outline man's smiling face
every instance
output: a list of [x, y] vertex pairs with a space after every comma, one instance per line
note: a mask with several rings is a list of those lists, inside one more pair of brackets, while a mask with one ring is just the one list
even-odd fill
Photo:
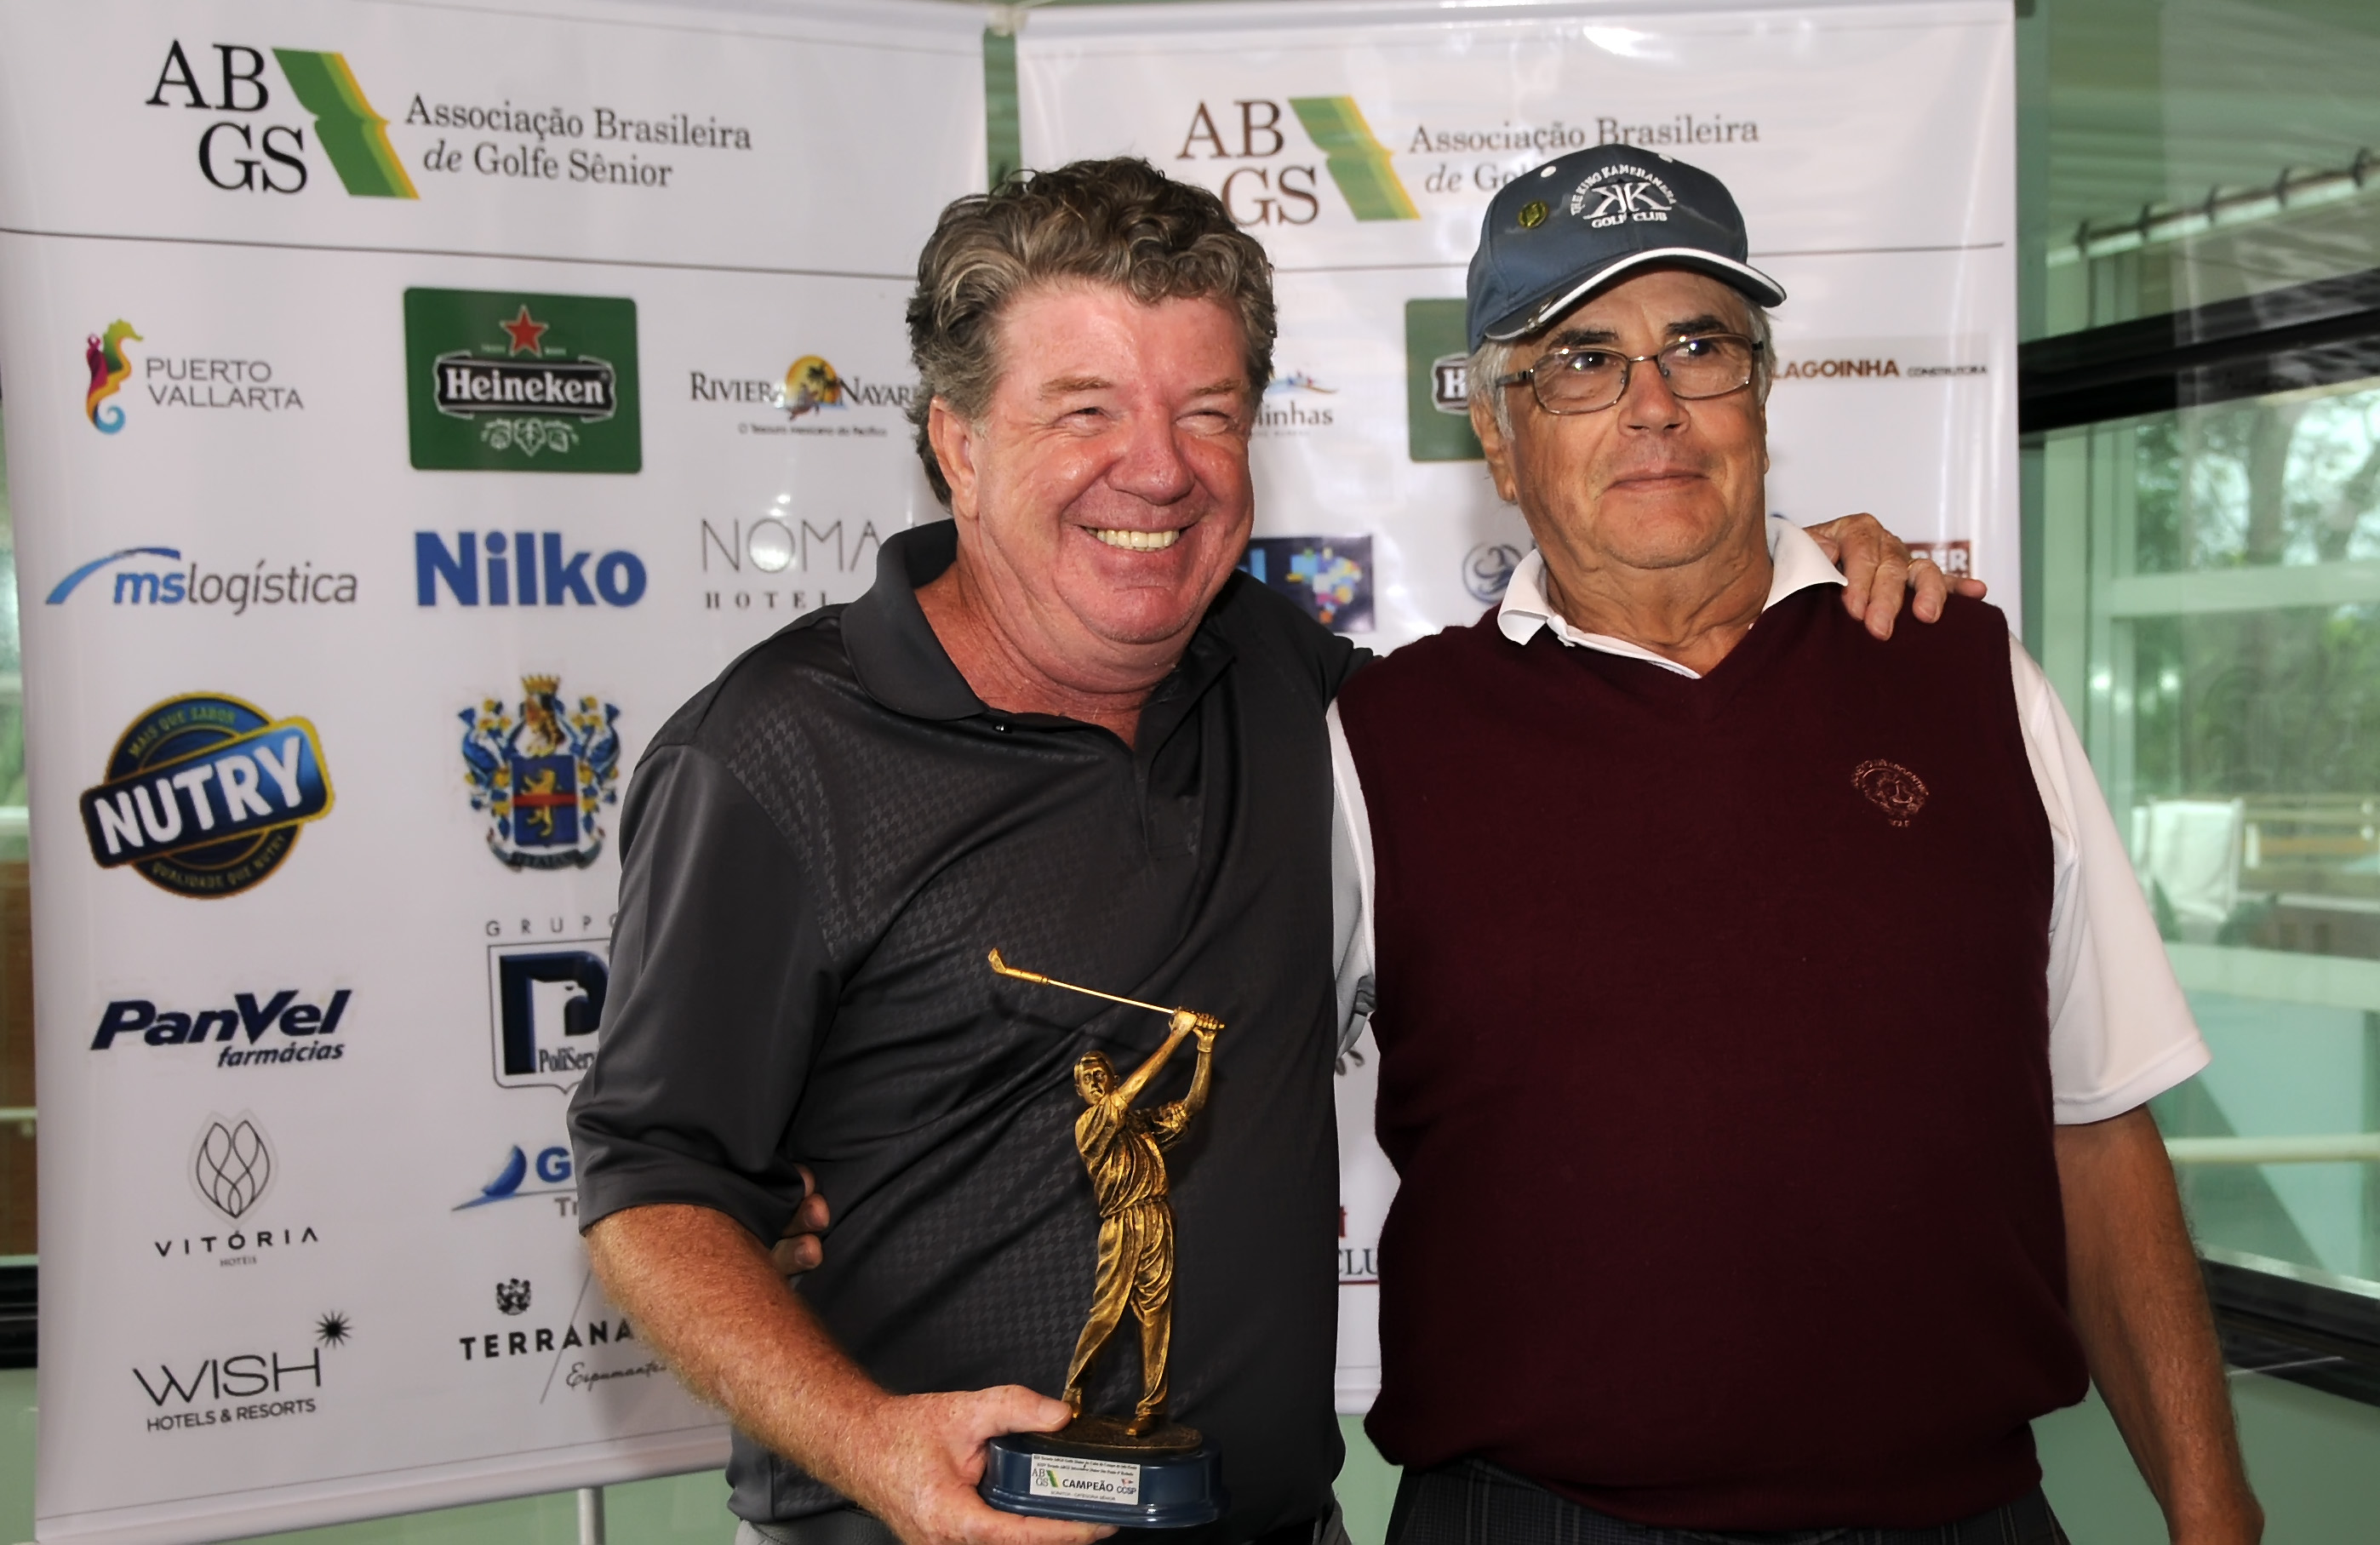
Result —
[[957, 435], [960, 466], [944, 451], [963, 540], [973, 542], [977, 573], [1033, 620], [1033, 627], [1060, 655], [1081, 655], [1085, 664], [1185, 639], [1243, 555], [1254, 517], [1247, 452], [1257, 384], [1248, 381], [1238, 316], [1218, 299], [1165, 299], [1150, 306], [1114, 287], [1073, 282], [1038, 287], [1012, 300], [998, 322], [1000, 380], [981, 421]]
[[[1525, 383], [1505, 389], [1513, 429], [1507, 440], [1488, 422], [1479, 423], [1500, 493], [1518, 503], [1549, 564], [1566, 555], [1578, 569], [1666, 569], [1694, 563], [1760, 525], [1765, 514], [1766, 415], [1755, 388], [1684, 402], [1670, 395], [1653, 360], [1633, 365], [1627, 392], [1616, 406], [1594, 413], [1554, 415], [1544, 412]], [[1750, 333], [1747, 305], [1729, 286], [1700, 274], [1663, 269], [1633, 277], [1583, 303], [1524, 347], [1514, 363], [1524, 369], [1555, 347], [1597, 347], [1642, 357], [1697, 333]]]

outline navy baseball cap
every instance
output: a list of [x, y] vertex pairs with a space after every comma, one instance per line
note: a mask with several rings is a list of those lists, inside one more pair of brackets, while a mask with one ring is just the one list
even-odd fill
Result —
[[1681, 267], [1703, 272], [1733, 286], [1759, 306], [1776, 306], [1787, 298], [1777, 281], [1748, 264], [1744, 221], [1725, 185], [1706, 171], [1649, 151], [1606, 144], [1565, 154], [1505, 184], [1489, 202], [1468, 274], [1466, 327], [1470, 347], [1527, 336], [1597, 289], [1645, 267]]

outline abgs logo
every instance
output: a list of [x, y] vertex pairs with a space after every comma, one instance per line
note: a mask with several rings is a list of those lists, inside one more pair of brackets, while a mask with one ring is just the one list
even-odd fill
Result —
[[[1391, 152], [1380, 145], [1353, 96], [1289, 98], [1288, 103], [1357, 221], [1418, 220], [1418, 212], [1393, 167]], [[1232, 220], [1241, 225], [1312, 225], [1320, 212], [1314, 165], [1309, 162], [1277, 168], [1242, 164], [1225, 176], [1217, 190]], [[1232, 150], [1207, 103], [1197, 103], [1176, 160], [1197, 160], [1196, 146], [1208, 147], [1204, 158], [1267, 162], [1287, 150], [1281, 103], [1265, 98], [1232, 101], [1237, 111], [1238, 148]]]
[[[174, 40], [145, 106], [223, 113], [200, 133], [195, 149], [201, 176], [217, 189], [294, 195], [307, 188], [309, 178], [304, 128], [285, 123], [261, 124], [250, 116], [264, 113], [274, 98], [265, 78], [264, 51], [249, 45], [214, 43], [213, 101], [180, 41]], [[274, 48], [271, 51], [291, 92], [313, 120], [317, 143], [347, 192], [352, 196], [415, 199], [419, 195], [386, 136], [385, 126], [341, 54]]]
[[544, 1086], [568, 1091], [579, 1082], [591, 1064], [608, 985], [608, 941], [587, 939], [554, 944], [498, 944], [489, 948], [495, 1082], [507, 1089]]

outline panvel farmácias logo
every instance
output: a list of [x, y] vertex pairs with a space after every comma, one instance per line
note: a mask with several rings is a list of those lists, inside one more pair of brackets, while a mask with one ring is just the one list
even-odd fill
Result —
[[1418, 220], [1419, 213], [1393, 168], [1391, 152], [1378, 140], [1355, 100], [1348, 95], [1287, 98], [1286, 104], [1321, 164], [1297, 159], [1286, 128], [1283, 103], [1269, 99], [1233, 100], [1219, 115], [1204, 100], [1197, 103], [1176, 159], [1181, 161], [1224, 160], [1244, 162], [1224, 175], [1217, 189], [1232, 219], [1243, 226], [1312, 225], [1323, 208], [1317, 173], [1325, 171], [1356, 221]]
[[79, 806], [91, 856], [102, 868], [130, 867], [170, 894], [197, 899], [236, 895], [269, 879], [293, 850], [302, 825], [330, 813], [334, 796], [314, 728], [305, 718], [274, 719], [249, 703], [221, 694], [191, 694], [156, 704], [133, 720], [111, 751], [103, 783], [81, 793]]
[[[200, 176], [219, 190], [296, 195], [310, 185], [308, 130], [346, 191], [351, 196], [415, 199], [418, 191], [386, 136], [387, 120], [376, 111], [342, 54], [217, 43], [188, 50], [178, 38], [171, 43], [145, 106], [208, 114], [196, 136], [196, 160]], [[285, 103], [266, 68], [267, 53], [279, 68], [280, 84], [311, 124], [287, 121]]]
[[636, 305], [630, 298], [414, 288], [404, 297], [411, 464], [419, 469], [636, 473], [641, 468]]

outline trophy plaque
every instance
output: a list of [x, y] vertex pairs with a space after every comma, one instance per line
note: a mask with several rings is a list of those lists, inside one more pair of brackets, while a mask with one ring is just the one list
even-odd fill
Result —
[[[1165, 1415], [1175, 1243], [1164, 1157], [1205, 1104], [1209, 1090], [1213, 1039], [1223, 1023], [1201, 1013], [1146, 1004], [1010, 967], [996, 948], [988, 955], [992, 971], [1011, 979], [1084, 994], [1170, 1016], [1169, 1034], [1156, 1052], [1123, 1078], [1100, 1051], [1087, 1052], [1075, 1064], [1073, 1079], [1084, 1106], [1074, 1135], [1099, 1208], [1099, 1228], [1093, 1307], [1072, 1356], [1062, 1395], [1075, 1418], [1057, 1433], [1010, 1433], [990, 1440], [979, 1493], [990, 1506], [1009, 1513], [1135, 1527], [1180, 1527], [1212, 1523], [1226, 1507], [1220, 1454], [1194, 1429], [1173, 1422]], [[1093, 1361], [1127, 1318], [1139, 1331], [1142, 1375], [1140, 1396], [1129, 1417], [1085, 1412], [1085, 1381]], [[1190, 1089], [1183, 1099], [1143, 1109], [1133, 1104], [1187, 1039], [1198, 1041]]]

